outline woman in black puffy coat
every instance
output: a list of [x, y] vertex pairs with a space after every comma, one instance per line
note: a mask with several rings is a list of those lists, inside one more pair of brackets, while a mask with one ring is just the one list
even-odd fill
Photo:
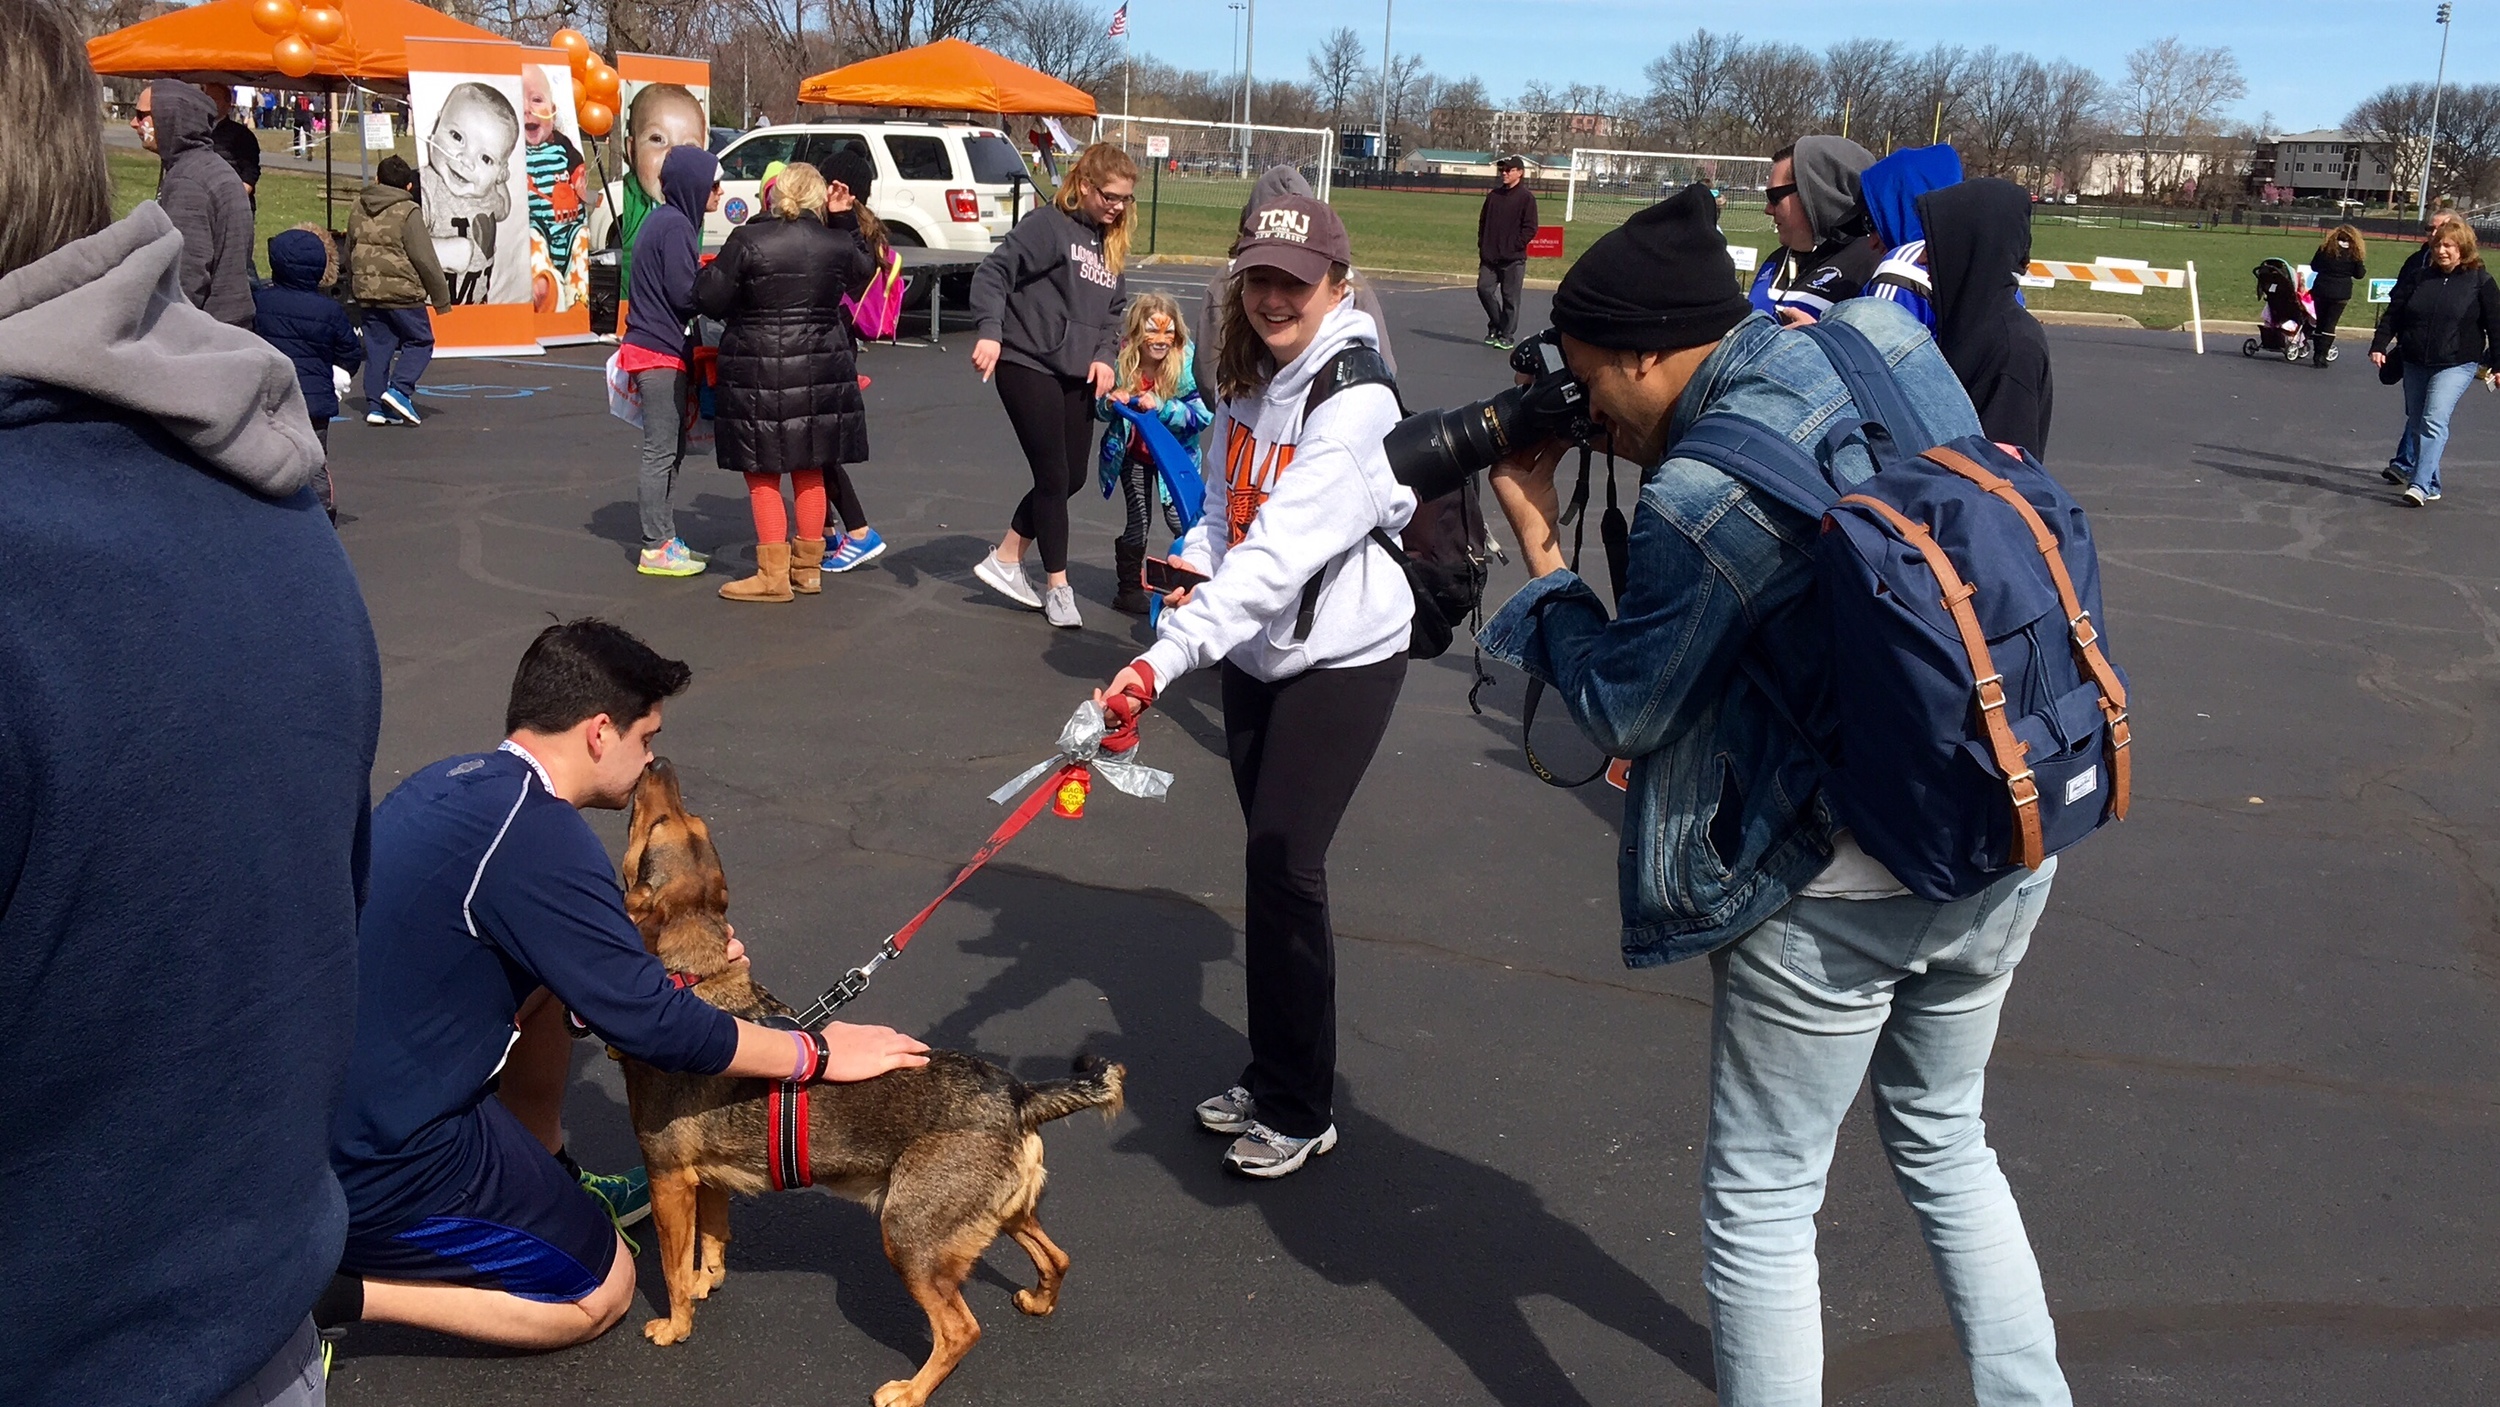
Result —
[[[785, 168], [769, 185], [765, 211], [732, 233], [717, 258], [696, 277], [695, 299], [700, 313], [725, 322], [719, 350], [715, 448], [722, 466], [745, 475], [758, 537], [756, 575], [722, 586], [724, 599], [779, 602], [818, 592], [827, 558], [827, 480], [832, 479], [847, 534], [830, 565], [843, 571], [882, 551], [842, 467], [868, 458], [866, 412], [857, 377], [854, 332], [843, 298], [865, 290], [875, 269], [875, 228], [863, 202], [869, 177], [862, 171], [842, 172], [861, 182], [857, 188], [802, 162]], [[797, 511], [794, 539], [783, 505], [781, 477], [791, 478]]]
[[2352, 296], [2356, 282], [2367, 280], [2365, 241], [2357, 228], [2345, 223], [2330, 231], [2310, 260], [2313, 278], [2311, 292], [2317, 323], [2312, 335], [2313, 365], [2322, 369], [2328, 365], [2340, 318]]

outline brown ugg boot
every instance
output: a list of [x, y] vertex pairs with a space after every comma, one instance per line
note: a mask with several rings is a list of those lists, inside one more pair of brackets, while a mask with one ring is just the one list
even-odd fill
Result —
[[827, 539], [821, 538], [795, 538], [791, 544], [791, 589], [798, 594], [819, 594], [821, 590], [821, 564], [826, 552]]
[[727, 600], [761, 602], [787, 602], [794, 599], [791, 577], [791, 551], [788, 543], [759, 543], [756, 550], [758, 570], [753, 576], [723, 584], [718, 595]]

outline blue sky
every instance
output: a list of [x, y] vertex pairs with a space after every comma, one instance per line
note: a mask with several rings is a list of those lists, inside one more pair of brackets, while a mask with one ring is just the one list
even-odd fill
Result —
[[[1642, 66], [1695, 27], [1821, 46], [1830, 40], [1865, 35], [1896, 38], [1916, 48], [1940, 42], [2025, 50], [2042, 58], [2066, 57], [2115, 78], [2129, 49], [2164, 35], [2235, 50], [2251, 91], [2236, 115], [2251, 121], [2270, 110], [2281, 132], [2333, 126], [2363, 97], [2385, 83], [2432, 77], [2440, 45], [2433, 0], [2276, 0], [2265, 4], [2104, 0], [2088, 5], [1984, 3], [1804, 0], [1744, 6], [1704, 6], [1632, 0], [1397, 0], [1394, 17], [1396, 49], [1421, 53], [1434, 70], [1455, 77], [1476, 74], [1498, 100], [1508, 100], [1531, 78], [1557, 86], [1580, 80], [1640, 92]], [[1257, 0], [1256, 69], [1267, 77], [1306, 76], [1305, 57], [1331, 27], [1352, 25], [1377, 61], [1382, 15], [1381, 0]], [[1221, 0], [1131, 0], [1130, 17], [1136, 50], [1188, 68], [1223, 70], [1231, 66], [1233, 15]], [[2500, 3], [2468, 0], [2460, 5], [2447, 63], [2452, 83], [2500, 79]]]

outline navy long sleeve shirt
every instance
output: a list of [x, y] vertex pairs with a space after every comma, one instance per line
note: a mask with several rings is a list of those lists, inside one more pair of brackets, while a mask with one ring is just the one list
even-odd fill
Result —
[[392, 791], [373, 813], [371, 876], [359, 927], [359, 1003], [344, 1098], [334, 1124], [332, 1159], [349, 1204], [351, 1234], [395, 1228], [440, 1212], [476, 1172], [483, 1137], [478, 1111], [516, 1038], [515, 1015], [531, 992], [544, 985], [603, 1038], [634, 1057], [666, 1070], [714, 1074], [727, 1068], [737, 1048], [736, 1020], [672, 984], [626, 914], [611, 861], [584, 817], [553, 793], [532, 759], [510, 747], [497, 753], [448, 759], [420, 771]]

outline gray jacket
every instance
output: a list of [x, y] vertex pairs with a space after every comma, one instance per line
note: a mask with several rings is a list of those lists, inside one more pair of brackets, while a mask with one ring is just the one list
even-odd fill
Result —
[[[1198, 322], [1192, 329], [1193, 373], [1210, 405], [1216, 403], [1217, 370], [1226, 285], [1230, 276], [1229, 263], [1208, 279]], [[1242, 209], [1239, 228], [1242, 235], [1247, 235], [1254, 211], [1285, 194], [1313, 197], [1313, 188], [1295, 167], [1278, 165], [1263, 172]], [[1378, 349], [1393, 375], [1398, 370], [1387, 319], [1376, 293], [1366, 281], [1357, 276], [1352, 285], [1353, 306], [1372, 317]], [[1215, 452], [1202, 446], [1202, 455]]]
[[191, 302], [220, 320], [247, 329], [254, 325], [254, 301], [252, 291], [254, 220], [250, 195], [232, 166], [216, 151], [211, 134], [222, 113], [198, 88], [178, 80], [158, 80], [150, 85], [158, 155], [163, 165], [157, 200], [185, 243], [180, 286]]
[[1111, 272], [1104, 261], [1102, 232], [1052, 205], [1045, 205], [1023, 219], [975, 271], [970, 298], [980, 338], [1000, 341], [1001, 359], [1068, 378], [1084, 378], [1092, 363], [1115, 364], [1127, 300], [1124, 275]]

